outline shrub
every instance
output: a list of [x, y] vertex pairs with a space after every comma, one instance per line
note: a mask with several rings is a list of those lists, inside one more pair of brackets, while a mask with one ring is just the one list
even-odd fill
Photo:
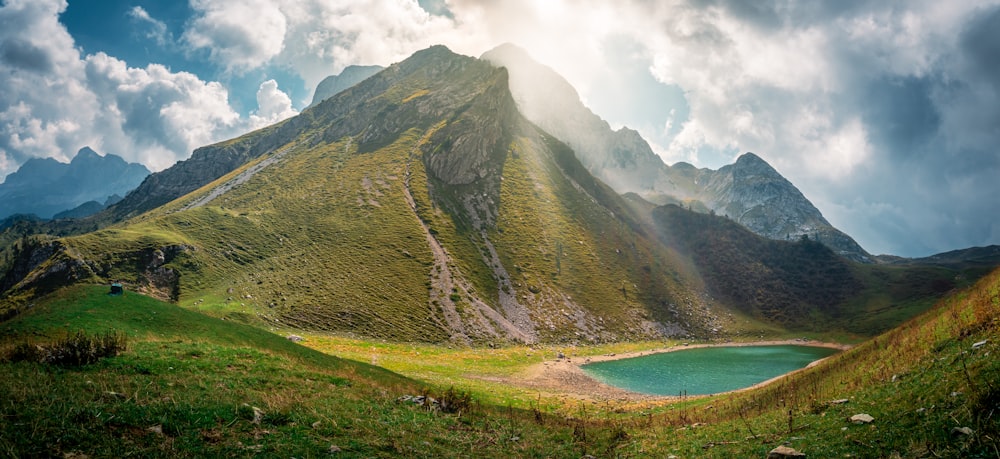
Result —
[[472, 399], [471, 394], [465, 391], [455, 390], [453, 387], [446, 390], [439, 400], [441, 411], [448, 413], [461, 413], [467, 411], [471, 407]]
[[81, 331], [44, 345], [34, 344], [27, 342], [20, 343], [8, 352], [4, 360], [12, 362], [29, 361], [62, 366], [78, 366], [94, 363], [105, 357], [113, 357], [127, 349], [127, 337], [123, 332], [109, 331], [103, 334], [90, 336]]

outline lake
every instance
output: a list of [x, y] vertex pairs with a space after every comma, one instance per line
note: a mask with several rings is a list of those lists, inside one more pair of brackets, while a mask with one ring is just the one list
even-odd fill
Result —
[[634, 392], [655, 395], [698, 395], [719, 393], [745, 388], [806, 366], [812, 362], [840, 352], [836, 349], [822, 347], [795, 345], [760, 345], [693, 348], [629, 358], [585, 364], [580, 366], [586, 374], [606, 384]]

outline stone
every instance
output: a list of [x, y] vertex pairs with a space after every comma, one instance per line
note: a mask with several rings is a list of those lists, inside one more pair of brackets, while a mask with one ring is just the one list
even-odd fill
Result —
[[857, 414], [850, 417], [850, 421], [856, 424], [865, 424], [870, 423], [874, 421], [874, 419], [871, 415], [862, 413], [861, 414]]
[[988, 340], [983, 340], [978, 342], [977, 342], [972, 345], [972, 349], [978, 349], [978, 348], [983, 346], [988, 343]]
[[338, 453], [342, 451], [342, 450], [339, 446], [335, 445], [330, 445], [329, 449], [328, 447], [328, 452], [331, 453]]
[[954, 436], [964, 435], [965, 436], [971, 436], [975, 432], [971, 428], [967, 427], [955, 427], [951, 430], [951, 434]]
[[845, 404], [849, 402], [849, 399], [836, 399], [838, 400], [833, 400], [829, 402], [832, 406], [833, 405]]
[[287, 339], [294, 342], [301, 342], [306, 340], [301, 336], [292, 334], [287, 336]]
[[767, 458], [770, 459], [793, 458], [803, 458], [807, 456], [805, 454], [787, 446], [782, 445], [773, 449], [768, 453]]

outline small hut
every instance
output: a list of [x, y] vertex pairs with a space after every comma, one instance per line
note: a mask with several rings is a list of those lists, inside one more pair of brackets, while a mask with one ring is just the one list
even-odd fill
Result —
[[115, 282], [111, 284], [111, 286], [108, 295], [115, 296], [119, 296], [123, 295], [124, 291], [123, 286], [120, 282]]

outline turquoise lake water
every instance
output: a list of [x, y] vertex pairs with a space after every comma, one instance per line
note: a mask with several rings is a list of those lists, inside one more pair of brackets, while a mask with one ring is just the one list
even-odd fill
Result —
[[769, 345], [765, 346], [714, 347], [686, 349], [631, 358], [586, 364], [581, 367], [586, 374], [606, 384], [635, 392], [654, 395], [698, 395], [719, 393], [748, 387], [806, 366], [813, 361], [835, 354], [840, 350], [820, 347], [793, 345]]

